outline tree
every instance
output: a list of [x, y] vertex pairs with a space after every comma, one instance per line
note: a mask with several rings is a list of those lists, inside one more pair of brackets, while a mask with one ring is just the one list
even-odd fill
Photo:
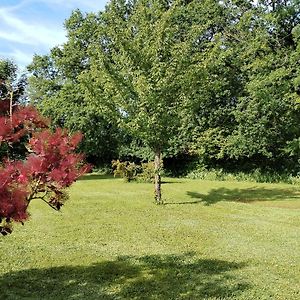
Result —
[[243, 94], [238, 95], [238, 103], [234, 114], [237, 124], [227, 142], [227, 152], [229, 157], [241, 158], [245, 157], [253, 159], [258, 157], [262, 162], [272, 163], [278, 166], [287, 158], [284, 149], [287, 143], [300, 135], [298, 123], [299, 117], [299, 110], [296, 104], [299, 100], [296, 81], [299, 76], [299, 72], [296, 66], [299, 59], [297, 48], [296, 30], [299, 26], [300, 21], [299, 0], [295, 1], [260, 1], [236, 27], [239, 31], [240, 42], [237, 55], [243, 62], [241, 72], [246, 79]]
[[[52, 49], [48, 56], [36, 56], [30, 68], [33, 74], [30, 80], [31, 92], [30, 97], [49, 115], [53, 116], [56, 124], [63, 124], [72, 129], [83, 129], [88, 138], [84, 150], [88, 153], [107, 153], [117, 159], [120, 155], [149, 157], [149, 148], [156, 162], [156, 181], [155, 196], [157, 203], [162, 203], [160, 188], [160, 169], [162, 156], [183, 152], [197, 154], [209, 166], [232, 166], [239, 168], [249, 162], [254, 167], [283, 165], [282, 161], [290, 161], [289, 153], [295, 153], [291, 147], [299, 147], [299, 67], [299, 0], [283, 1], [268, 0], [256, 1], [238, 0], [174, 1], [142, 0], [132, 1], [112, 0], [104, 11], [97, 14], [83, 14], [76, 10], [65, 23], [69, 39], [64, 45]], [[297, 155], [293, 155], [293, 166]], [[98, 149], [103, 144], [108, 147]]]
[[4, 235], [12, 232], [12, 222], [24, 222], [28, 217], [28, 206], [32, 200], [40, 199], [58, 211], [67, 198], [65, 188], [69, 187], [78, 177], [88, 171], [89, 166], [83, 164], [83, 156], [74, 152], [82, 137], [80, 133], [71, 136], [64, 130], [59, 128], [52, 132], [48, 127], [50, 122], [41, 116], [33, 107], [21, 105], [18, 101], [21, 96], [20, 88], [9, 81], [14, 78], [16, 70], [15, 65], [7, 61], [0, 61], [1, 76], [0, 125], [0, 203], [0, 232]]
[[[231, 17], [231, 21], [222, 29], [219, 47], [213, 47], [207, 65], [210, 70], [204, 78], [207, 83], [202, 94], [196, 99], [192, 114], [195, 139], [193, 146], [204, 159], [212, 164], [240, 168], [245, 164], [260, 167], [270, 166], [283, 169], [288, 161], [294, 168], [296, 160], [292, 163], [285, 150], [287, 144], [292, 146], [291, 140], [298, 139], [300, 133], [298, 124], [299, 116], [299, 102], [298, 83], [299, 71], [296, 65], [299, 60], [299, 40], [297, 40], [297, 33], [299, 26], [299, 0], [294, 1], [259, 1], [252, 5], [247, 1], [223, 1], [224, 9]], [[199, 89], [195, 89], [194, 93], [199, 93]]]
[[104, 12], [99, 14], [96, 35], [89, 47], [89, 61], [90, 67], [81, 77], [81, 81], [86, 87], [86, 93], [88, 97], [96, 94], [99, 108], [104, 109], [115, 118], [117, 123], [123, 128], [138, 138], [151, 148], [155, 157], [155, 199], [158, 204], [162, 203], [160, 171], [162, 155], [168, 148], [175, 136], [182, 138], [183, 127], [188, 127], [190, 122], [190, 108], [193, 104], [195, 89], [199, 93], [204, 87], [203, 77], [207, 74], [207, 67], [203, 61], [203, 57], [212, 49], [212, 45], [217, 44], [218, 31], [227, 20], [222, 18], [222, 8], [217, 1], [168, 1], [143, 0], [139, 1], [111, 1]]
[[104, 163], [110, 163], [117, 155], [119, 145], [122, 140], [122, 135], [116, 125], [106, 115], [104, 111], [100, 111], [87, 103], [91, 102], [84, 99], [84, 87], [80, 84], [79, 76], [89, 68], [89, 61], [87, 51], [88, 46], [94, 37], [92, 33], [96, 30], [96, 17], [91, 14], [85, 18], [83, 14], [77, 9], [65, 23], [65, 27], [68, 37], [68, 41], [62, 46], [53, 48], [48, 55], [39, 56], [35, 55], [32, 62], [28, 67], [29, 72], [31, 72], [29, 79], [29, 87], [28, 91], [30, 100], [45, 115], [51, 118], [53, 127], [57, 126], [61, 126], [73, 132], [80, 131], [84, 134], [85, 138], [80, 145], [80, 150], [84, 152], [89, 160], [96, 165], [100, 165]]

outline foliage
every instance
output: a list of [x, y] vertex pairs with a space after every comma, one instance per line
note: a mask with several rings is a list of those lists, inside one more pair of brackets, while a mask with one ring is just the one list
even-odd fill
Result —
[[291, 172], [280, 172], [272, 170], [273, 169], [267, 170], [258, 168], [246, 171], [230, 171], [220, 168], [214, 168], [208, 169], [200, 165], [197, 169], [196, 167], [185, 176], [186, 178], [195, 179], [208, 180], [231, 181], [241, 181], [261, 183], [284, 183], [296, 185], [300, 184], [300, 178], [299, 174], [291, 174]]
[[85, 21], [83, 16], [79, 11], [75, 11], [68, 21], [66, 21], [65, 28], [68, 33], [69, 42], [62, 47], [56, 47], [51, 50], [50, 54], [41, 56], [35, 55], [32, 62], [28, 67], [29, 72], [31, 72], [29, 79], [29, 87], [28, 91], [31, 103], [37, 106], [42, 113], [52, 119], [52, 127], [59, 126], [66, 128], [71, 132], [81, 131], [84, 134], [85, 138], [80, 145], [80, 150], [84, 152], [89, 160], [94, 164], [99, 165], [106, 163], [110, 163], [117, 155], [119, 145], [123, 140], [123, 134], [119, 132], [114, 122], [106, 117], [105, 113], [88, 104], [90, 101], [84, 97], [84, 88], [80, 83], [79, 78], [80, 74], [88, 68], [87, 48], [93, 27], [93, 17], [88, 18]]
[[112, 168], [114, 169], [113, 172], [114, 176], [121, 176], [124, 180], [125, 182], [129, 182], [136, 179], [137, 175], [140, 170], [140, 166], [134, 163], [135, 162], [130, 162], [126, 161], [122, 162], [118, 160], [114, 160], [116, 161], [112, 161]]
[[152, 161], [145, 163], [137, 164], [133, 162], [126, 161], [114, 160], [112, 163], [113, 172], [114, 176], [119, 176], [123, 178], [125, 182], [135, 181], [136, 180], [139, 182], [147, 182], [154, 183], [155, 171], [154, 162]]
[[48, 129], [49, 121], [43, 117], [32, 107], [28, 106], [24, 107], [16, 102], [13, 96], [14, 90], [9, 82], [9, 77], [2, 79], [1, 85], [6, 85], [9, 97], [3, 94], [0, 103], [0, 148], [1, 152], [0, 163], [0, 232], [4, 235], [12, 232], [12, 222], [24, 222], [29, 218], [28, 207], [32, 200], [39, 199], [45, 202], [54, 209], [59, 210], [64, 203], [67, 197], [65, 192], [65, 188], [69, 187], [76, 179], [87, 171], [89, 167], [83, 164], [83, 155], [79, 154], [75, 152], [78, 145], [82, 138], [80, 133], [69, 135], [66, 131], [59, 128], [53, 132]]
[[146, 145], [140, 140], [134, 138], [128, 134], [125, 140], [126, 144], [120, 145], [119, 149], [118, 156], [120, 160], [139, 161], [146, 161], [153, 160], [154, 157], [153, 152], [150, 147]]
[[148, 162], [141, 163], [141, 167], [142, 171], [139, 175], [138, 173], [138, 181], [145, 182], [154, 183], [155, 177], [155, 169], [154, 162], [152, 161]]
[[[238, 47], [231, 43], [231, 50], [238, 59], [234, 66], [239, 68], [239, 76], [245, 80], [238, 85], [243, 88], [234, 101], [234, 109], [230, 114], [232, 118], [230, 127], [224, 122], [221, 126], [209, 128], [204, 132], [199, 140], [200, 155], [203, 153], [211, 159], [223, 160], [230, 159], [241, 162], [244, 158], [254, 160], [259, 156], [260, 160], [272, 162], [283, 158], [285, 154], [282, 150], [289, 139], [297, 137], [299, 133], [296, 123], [299, 118], [299, 110], [295, 107], [297, 96], [293, 82], [298, 75], [295, 69], [293, 60], [299, 55], [296, 50], [297, 42], [291, 35], [292, 29], [299, 21], [296, 3], [279, 6], [275, 11], [264, 10], [259, 6], [255, 9], [247, 10], [242, 16], [235, 27], [235, 38], [239, 40]], [[286, 25], [276, 21], [284, 16]], [[284, 37], [277, 33], [282, 30], [286, 30]]]

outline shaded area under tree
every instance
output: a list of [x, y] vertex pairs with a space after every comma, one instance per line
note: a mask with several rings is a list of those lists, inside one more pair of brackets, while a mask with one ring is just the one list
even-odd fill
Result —
[[105, 261], [88, 266], [66, 266], [43, 269], [31, 269], [13, 272], [5, 274], [0, 277], [0, 287], [2, 299], [23, 299], [27, 297], [34, 299], [205, 299], [228, 299], [241, 294], [251, 286], [243, 278], [239, 278], [236, 271], [245, 267], [245, 263], [237, 263], [214, 259], [199, 259], [192, 253], [186, 253], [182, 255], [152, 255], [139, 257], [131, 256], [124, 256], [111, 261]]
[[201, 203], [208, 206], [217, 203], [221, 201], [227, 201], [247, 203], [262, 201], [277, 201], [296, 200], [300, 200], [300, 191], [294, 191], [286, 189], [279, 189], [257, 188], [257, 187], [242, 189], [229, 189], [224, 187], [220, 187], [222, 188], [213, 189], [207, 194], [203, 194], [196, 191], [187, 191], [186, 194], [192, 198], [197, 200], [192, 201], [188, 201], [168, 204], [194, 204]]

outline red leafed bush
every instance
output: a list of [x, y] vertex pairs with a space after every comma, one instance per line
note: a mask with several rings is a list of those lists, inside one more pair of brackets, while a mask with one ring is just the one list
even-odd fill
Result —
[[[10, 118], [4, 111], [0, 112], [0, 141], [13, 142], [17, 142], [24, 136], [34, 132], [38, 127], [39, 129], [48, 127], [50, 121], [46, 119], [39, 114], [34, 107], [29, 106], [25, 107], [21, 107], [17, 106], [14, 111]], [[0, 101], [1, 103], [6, 101]], [[1, 110], [1, 104], [0, 107]]]
[[[65, 190], [68, 187], [82, 175], [89, 170], [89, 166], [83, 163], [83, 155], [76, 153], [76, 149], [82, 138], [80, 133], [71, 135], [65, 130], [58, 128], [53, 132], [48, 127], [49, 121], [44, 118], [32, 107], [16, 107], [10, 117], [7, 113], [7, 107], [0, 100], [0, 136], [0, 149], [7, 149], [7, 156], [0, 151], [2, 155], [0, 163], [0, 232], [4, 235], [11, 233], [13, 222], [23, 222], [27, 220], [29, 216], [27, 209], [32, 200], [39, 199], [45, 202], [54, 209], [59, 210], [67, 198]], [[20, 149], [20, 144], [24, 144], [26, 150], [23, 159], [13, 159], [9, 156], [16, 149]]]

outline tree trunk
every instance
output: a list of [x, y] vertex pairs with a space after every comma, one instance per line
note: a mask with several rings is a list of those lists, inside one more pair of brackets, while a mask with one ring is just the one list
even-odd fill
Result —
[[161, 194], [161, 173], [160, 175], [161, 169], [161, 150], [159, 149], [155, 151], [154, 167], [155, 177], [155, 188], [154, 192], [155, 196], [155, 203], [158, 204], [163, 204], [163, 202]]
[[10, 99], [9, 97], [10, 101], [9, 114], [11, 123], [12, 123], [12, 119], [13, 105], [13, 91], [11, 91], [9, 95], [10, 95]]

